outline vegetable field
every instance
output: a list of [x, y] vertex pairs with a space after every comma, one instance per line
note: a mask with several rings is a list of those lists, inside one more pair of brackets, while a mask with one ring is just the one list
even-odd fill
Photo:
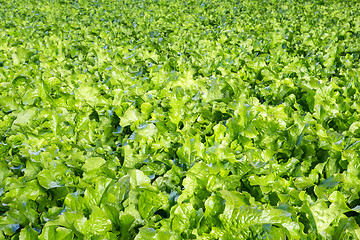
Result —
[[93, 0], [8, 0], [0, 3], [0, 239], [29, 240], [114, 239], [161, 240], [196, 239], [272, 239], [276, 240], [295, 239], [360, 239], [360, 2], [355, 0], [222, 0]]

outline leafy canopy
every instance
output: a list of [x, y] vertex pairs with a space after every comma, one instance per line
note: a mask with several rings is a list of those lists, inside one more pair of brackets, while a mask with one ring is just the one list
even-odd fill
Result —
[[139, 240], [158, 239], [360, 239], [360, 183], [360, 107], [359, 102], [360, 6], [358, 1], [316, 0], [204, 1], [154, 0], [34, 1], [0, 1], [0, 239], [135, 239]]

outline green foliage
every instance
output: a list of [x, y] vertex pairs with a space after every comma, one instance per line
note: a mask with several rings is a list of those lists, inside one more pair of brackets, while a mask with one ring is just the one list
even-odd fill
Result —
[[143, 1], [81, 0], [43, 1], [0, 1], [0, 239], [128, 239], [147, 240], [204, 239], [360, 239], [360, 103], [359, 61], [360, 55], [360, 6], [358, 1], [317, 0], [201, 1], [157, 0]]

